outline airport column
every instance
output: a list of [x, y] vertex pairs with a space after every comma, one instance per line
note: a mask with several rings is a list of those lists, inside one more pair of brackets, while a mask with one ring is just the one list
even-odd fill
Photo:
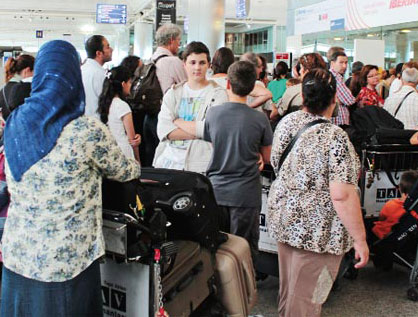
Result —
[[113, 49], [114, 49], [113, 55], [112, 58], [112, 63], [115, 65], [119, 65], [123, 58], [127, 56], [129, 53], [129, 48], [130, 44], [129, 37], [129, 28], [124, 26], [119, 29], [115, 38], [114, 45]]
[[418, 60], [418, 41], [414, 41], [413, 43], [412, 41], [412, 45], [414, 60]]
[[402, 62], [407, 62], [409, 57], [408, 50], [408, 39], [407, 34], [403, 33], [399, 33], [397, 36], [396, 41], [396, 53], [397, 51], [396, 62], [398, 63]]
[[188, 5], [188, 16], [189, 20], [188, 33], [188, 43], [192, 41], [200, 41], [206, 44], [208, 47], [212, 57], [217, 48], [224, 46], [225, 40], [225, 0], [189, 0]]
[[141, 59], [146, 60], [151, 58], [153, 51], [153, 24], [149, 23], [141, 22], [136, 22], [134, 25], [134, 55], [138, 55]]

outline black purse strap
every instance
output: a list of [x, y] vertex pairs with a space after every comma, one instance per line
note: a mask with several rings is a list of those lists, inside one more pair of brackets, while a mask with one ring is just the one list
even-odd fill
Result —
[[330, 122], [324, 119], [319, 119], [308, 123], [299, 130], [298, 132], [292, 139], [284, 151], [279, 161], [279, 163], [277, 171], [277, 176], [286, 158], [292, 149], [296, 142], [299, 137], [309, 128], [315, 125], [322, 123], [326, 123]]
[[395, 119], [396, 117], [396, 116], [401, 107], [401, 106], [409, 95], [415, 91], [411, 91], [407, 94], [406, 94], [398, 106], [394, 114]]

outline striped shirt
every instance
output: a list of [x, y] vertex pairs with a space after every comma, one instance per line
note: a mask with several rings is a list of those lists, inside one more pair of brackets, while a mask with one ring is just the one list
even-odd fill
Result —
[[334, 76], [336, 80], [337, 84], [337, 98], [339, 102], [339, 111], [337, 117], [331, 119], [333, 124], [340, 125], [349, 125], [350, 121], [348, 106], [352, 105], [356, 101], [351, 92], [345, 84], [344, 81], [343, 76], [332, 69], [329, 70]]

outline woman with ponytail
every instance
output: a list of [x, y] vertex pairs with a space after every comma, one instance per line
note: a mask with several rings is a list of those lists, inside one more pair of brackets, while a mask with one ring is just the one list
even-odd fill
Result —
[[[6, 120], [10, 113], [18, 106], [23, 103], [24, 97], [29, 97], [31, 89], [31, 84], [33, 73], [35, 59], [32, 55], [23, 54], [16, 58], [10, 57], [6, 62], [4, 67], [5, 71], [5, 80], [6, 84], [0, 92], [0, 106], [3, 118]], [[19, 94], [19, 98], [20, 102], [16, 102], [16, 95]], [[18, 85], [20, 89], [16, 89]]]
[[131, 73], [125, 66], [118, 66], [109, 71], [104, 80], [102, 92], [99, 98], [99, 104], [98, 111], [102, 122], [107, 124], [118, 145], [127, 158], [136, 158], [139, 162], [139, 151], [138, 147], [141, 142], [141, 138], [139, 134], [135, 134], [131, 109], [124, 99], [129, 95], [131, 87]]

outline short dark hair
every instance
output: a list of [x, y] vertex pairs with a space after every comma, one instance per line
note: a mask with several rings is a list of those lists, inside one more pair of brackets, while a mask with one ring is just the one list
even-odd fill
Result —
[[361, 71], [361, 70], [364, 65], [361, 61], [357, 61], [353, 63], [352, 66], [352, 73], [356, 73]]
[[330, 47], [326, 55], [327, 59], [330, 60], [332, 55], [336, 52], [339, 51], [343, 52], [346, 50], [343, 47], [335, 46], [331, 47]]
[[303, 105], [307, 108], [308, 112], [315, 114], [321, 114], [330, 106], [331, 102], [334, 97], [336, 93], [336, 82], [335, 78], [328, 70], [320, 68], [316, 68], [311, 70], [304, 76], [302, 84]]
[[92, 35], [85, 43], [85, 48], [88, 58], [94, 59], [96, 56], [96, 52], [99, 51], [103, 51], [103, 40], [105, 39], [104, 36], [100, 35]]
[[330, 58], [330, 61], [334, 61], [333, 62], [337, 61], [338, 57], [346, 57], [348, 56], [344, 53], [346, 52], [341, 51], [337, 51], [333, 53]]
[[183, 53], [183, 60], [186, 61], [188, 56], [194, 53], [195, 54], [203, 54], [203, 53], [207, 55], [207, 59], [210, 64], [210, 53], [208, 48], [204, 43], [196, 41], [191, 41], [186, 47]]
[[400, 192], [404, 194], [409, 194], [412, 188], [417, 181], [418, 179], [418, 171], [414, 170], [408, 170], [410, 171], [406, 171], [402, 174], [399, 185]]
[[250, 62], [244, 61], [239, 61], [234, 63], [229, 67], [228, 72], [228, 79], [230, 83], [232, 92], [237, 95], [243, 97], [248, 95], [254, 88], [255, 83], [257, 78], [256, 77], [256, 71], [254, 67]]
[[402, 71], [404, 63], [399, 63], [397, 64], [395, 70], [396, 68], [396, 76], [398, 76], [399, 76], [399, 78], [402, 73]]
[[280, 61], [276, 66], [273, 73], [273, 78], [276, 79], [280, 79], [282, 75], [287, 75], [287, 74], [289, 70], [288, 64], [283, 61]]
[[212, 59], [212, 64], [211, 68], [212, 68], [214, 74], [223, 73], [227, 73], [229, 66], [233, 64], [235, 59], [232, 50], [226, 47], [221, 47], [215, 51], [214, 55]]

